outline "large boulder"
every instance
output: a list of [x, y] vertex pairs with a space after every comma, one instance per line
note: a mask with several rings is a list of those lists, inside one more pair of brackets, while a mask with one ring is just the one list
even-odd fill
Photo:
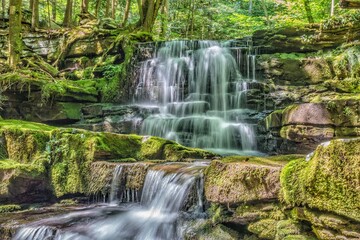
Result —
[[277, 200], [280, 188], [280, 172], [286, 161], [274, 161], [270, 159], [255, 157], [232, 157], [221, 160], [212, 161], [205, 174], [205, 193], [206, 199], [210, 202], [224, 204], [238, 204], [250, 202]]
[[15, 203], [35, 202], [48, 201], [53, 197], [51, 188], [50, 183], [43, 168], [34, 166], [27, 164], [20, 164], [14, 161], [10, 160], [0, 160], [0, 203], [8, 202]]
[[360, 170], [360, 139], [346, 140], [338, 140], [333, 140], [318, 147], [311, 157], [309, 156], [307, 162], [303, 159], [293, 161], [286, 165], [281, 174], [282, 195], [285, 202], [294, 206], [306, 206], [324, 211], [332, 212], [360, 222], [360, 184], [359, 180]]
[[[92, 176], [94, 169], [99, 170], [99, 167], [94, 167], [93, 163], [97, 161], [126, 162], [134, 162], [148, 160], [165, 161], [183, 161], [187, 159], [196, 159], [213, 158], [215, 154], [199, 149], [188, 148], [180, 145], [175, 142], [155, 137], [146, 137], [135, 135], [125, 135], [106, 132], [100, 133], [77, 129], [63, 128], [57, 128], [42, 124], [13, 120], [0, 120], [0, 154], [18, 164], [26, 164], [32, 167], [41, 167], [45, 169], [43, 175], [49, 177], [56, 198], [74, 194], [93, 194], [101, 191], [108, 180], [106, 177], [102, 178], [98, 177], [99, 182], [94, 185]], [[124, 185], [129, 189], [137, 191], [141, 189], [143, 180], [145, 176], [144, 171], [146, 165], [137, 165], [126, 178], [132, 179]], [[106, 175], [113, 170], [106, 167], [102, 173]]]

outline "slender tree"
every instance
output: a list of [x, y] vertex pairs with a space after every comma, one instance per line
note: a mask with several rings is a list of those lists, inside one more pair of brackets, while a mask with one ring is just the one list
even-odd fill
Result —
[[56, 22], [57, 14], [56, 10], [57, 8], [57, 0], [51, 0], [51, 4], [52, 8], [51, 6], [52, 14], [52, 21], [55, 22]]
[[253, 4], [253, 0], [249, 0], [249, 10], [248, 11], [250, 15], [252, 14]]
[[310, 6], [310, 0], [303, 0], [305, 10], [307, 17], [309, 23], [314, 23], [314, 18], [313, 20], [312, 12]]
[[2, 0], [2, 4], [1, 2], [2, 8], [2, 17], [3, 21], [2, 21], [5, 26], [5, 20], [4, 22], [6, 10], [6, 0]]
[[31, 9], [32, 13], [31, 24], [31, 29], [34, 30], [37, 28], [38, 28], [39, 24], [39, 0], [31, 0]]
[[88, 12], [88, 10], [89, 0], [82, 0], [81, 3], [81, 7], [80, 14], [87, 14]]
[[66, 6], [64, 19], [63, 24], [64, 27], [71, 27], [72, 23], [72, 12], [73, 4], [73, 0], [67, 0], [67, 2]]
[[99, 13], [101, 5], [101, 0], [96, 0], [95, 9], [95, 17], [98, 18], [99, 17]]
[[169, 4], [168, 0], [164, 0], [164, 4], [162, 5], [161, 12], [161, 36], [164, 38], [166, 34], [167, 30], [167, 28], [169, 17]]
[[335, 2], [335, 0], [332, 0], [331, 3], [331, 11], [330, 16], [334, 16]]
[[9, 7], [9, 63], [10, 67], [15, 68], [16, 68], [20, 60], [20, 56], [22, 51], [21, 24], [21, 12], [22, 0], [10, 0]]
[[130, 10], [131, 4], [131, 0], [127, 0], [126, 2], [125, 11], [123, 17], [122, 26], [125, 26], [127, 22]]
[[138, 6], [140, 17], [140, 19], [138, 25], [145, 31], [151, 32], [153, 27], [160, 8], [164, 2], [164, 0], [138, 0]]
[[115, 19], [116, 15], [116, 8], [117, 4], [116, 0], [111, 0], [111, 18]]
[[106, 0], [105, 16], [106, 17], [110, 17], [110, 10], [111, 0]]

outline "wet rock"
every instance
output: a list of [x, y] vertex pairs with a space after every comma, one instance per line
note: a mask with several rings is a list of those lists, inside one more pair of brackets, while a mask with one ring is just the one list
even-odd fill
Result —
[[94, 104], [92, 105], [88, 105], [82, 108], [83, 120], [73, 125], [73, 126], [89, 130], [96, 131], [103, 131], [126, 134], [134, 133], [139, 134], [141, 129], [141, 125], [144, 119], [151, 114], [157, 113], [160, 109], [138, 105], [126, 105], [104, 104]]

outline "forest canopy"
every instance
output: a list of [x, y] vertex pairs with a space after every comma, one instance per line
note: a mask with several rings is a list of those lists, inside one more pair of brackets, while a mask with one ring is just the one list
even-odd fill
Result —
[[7, 19], [9, 11], [9, 1], [22, 5], [23, 18], [30, 22], [33, 30], [40, 28], [53, 29], [64, 27], [73, 27], [83, 23], [87, 20], [104, 19], [111, 19], [115, 26], [119, 28], [130, 29], [138, 28], [147, 31], [152, 32], [157, 39], [176, 39], [180, 38], [191, 39], [226, 39], [237, 38], [249, 35], [258, 30], [290, 26], [302, 26], [306, 24], [315, 24], [344, 15], [358, 15], [358, 10], [339, 8], [343, 1], [335, 0], [208, 0], [88, 0], [16, 0], [2, 0], [2, 18]]

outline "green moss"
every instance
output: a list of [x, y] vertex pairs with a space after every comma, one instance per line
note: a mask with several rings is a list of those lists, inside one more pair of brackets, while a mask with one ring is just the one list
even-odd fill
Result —
[[142, 158], [151, 160], [154, 159], [163, 159], [164, 157], [164, 148], [166, 144], [173, 144], [171, 141], [163, 139], [156, 137], [150, 137], [148, 138], [143, 140], [140, 152]]
[[140, 153], [140, 159], [156, 160], [156, 159], [160, 160], [161, 159], [169, 161], [180, 161], [186, 159], [199, 159], [210, 158], [216, 155], [215, 154], [201, 149], [191, 148], [185, 147], [173, 141], [162, 139], [158, 137], [150, 137], [143, 140]]
[[30, 163], [37, 159], [41, 157], [46, 147], [48, 140], [49, 142], [50, 130], [51, 128], [45, 125], [41, 124], [34, 124], [21, 121], [9, 120], [0, 121], [0, 134], [2, 134], [5, 140], [7, 156], [11, 159], [21, 162], [26, 163]]
[[89, 102], [97, 102], [98, 95], [98, 91], [96, 87], [96, 82], [93, 80], [83, 80], [75, 81], [63, 80], [58, 81], [46, 83], [42, 88], [42, 97], [45, 101], [51, 98], [69, 98], [74, 99], [78, 101]]
[[48, 125], [37, 123], [24, 121], [18, 120], [1, 120], [0, 123], [0, 130], [7, 129], [11, 129], [30, 130], [49, 131], [56, 129], [57, 128]]
[[279, 221], [276, 226], [276, 238], [274, 239], [279, 240], [284, 239], [285, 237], [293, 235], [297, 235], [300, 234], [301, 230], [300, 226], [295, 222], [291, 220], [282, 220], [284, 221]]
[[57, 198], [66, 194], [82, 193], [86, 193], [88, 182], [88, 176], [90, 165], [93, 160], [94, 154], [94, 141], [89, 136], [90, 133], [85, 131], [79, 131], [69, 132], [60, 130], [56, 130], [52, 132], [50, 144], [50, 155], [52, 167], [51, 170], [51, 179]]
[[324, 85], [330, 90], [346, 93], [360, 93], [360, 78], [346, 78], [346, 79], [339, 81], [341, 80], [332, 80], [326, 81]]
[[109, 133], [98, 133], [94, 136], [96, 147], [96, 151], [100, 153], [104, 153], [110, 157], [114, 159], [124, 159], [129, 158], [138, 159], [139, 152], [141, 148], [141, 141], [142, 137], [135, 135], [124, 135]]
[[20, 205], [12, 204], [10, 205], [0, 205], [0, 213], [12, 212], [21, 210], [21, 206]]
[[262, 239], [271, 239], [271, 240], [275, 239], [276, 235], [276, 231], [277, 221], [272, 219], [264, 219], [257, 222], [249, 224], [248, 229], [250, 232], [254, 233], [260, 237]]
[[286, 165], [281, 174], [282, 195], [286, 203], [295, 206], [306, 205], [312, 208], [333, 212], [360, 221], [360, 204], [358, 200], [360, 198], [360, 194], [357, 190], [359, 187], [358, 177], [360, 173], [360, 140], [354, 140], [350, 141], [344, 140], [333, 140], [326, 146], [320, 145], [316, 150], [314, 155], [309, 162], [302, 160], [295, 160]]
[[288, 162], [292, 160], [301, 158], [304, 155], [295, 154], [291, 154], [293, 155], [283, 155], [264, 157], [243, 156], [229, 156], [221, 159], [222, 162], [227, 163], [245, 162], [262, 165], [273, 166], [282, 166], [286, 164]]

